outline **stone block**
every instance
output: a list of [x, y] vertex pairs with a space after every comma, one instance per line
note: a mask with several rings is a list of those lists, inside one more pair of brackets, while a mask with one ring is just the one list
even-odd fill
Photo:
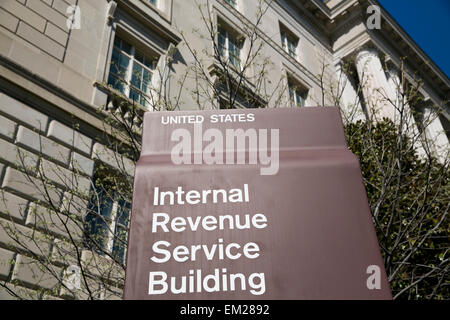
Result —
[[5, 247], [24, 252], [32, 253], [41, 256], [50, 256], [50, 246], [53, 238], [40, 232], [2, 218], [0, 218], [0, 242], [4, 248]]
[[3, 288], [5, 287], [0, 286], [0, 300], [39, 300], [40, 298], [40, 293], [36, 291], [21, 287], [22, 286], [16, 286], [12, 284], [8, 283], [10, 284], [6, 284], [8, 288], [9, 289]]
[[0, 150], [2, 151], [0, 154], [0, 159], [18, 167], [26, 169], [33, 170], [36, 168], [39, 157], [36, 155], [28, 151], [16, 146], [13, 144], [4, 140], [0, 139]]
[[31, 286], [35, 286], [51, 290], [57, 287], [61, 278], [61, 268], [56, 267], [51, 265], [47, 265], [50, 270], [48, 270], [38, 261], [19, 254], [16, 259], [16, 263], [13, 270], [12, 280], [16, 280]]
[[75, 243], [68, 239], [55, 239], [54, 244], [52, 248], [52, 254], [51, 258], [54, 263], [58, 263], [67, 266], [74, 265], [79, 266], [79, 258], [78, 254], [82, 255], [81, 254], [82, 250], [84, 250], [84, 246], [80, 243]]
[[65, 47], [67, 43], [68, 37], [68, 33], [67, 33], [54, 25], [52, 23], [48, 22], [46, 27], [45, 34], [46, 35], [61, 45]]
[[94, 252], [87, 250], [83, 250], [82, 254], [81, 259], [83, 266], [88, 273], [101, 278], [106, 279], [112, 282], [122, 285], [125, 278], [125, 273], [123, 269], [119, 264], [114, 261], [109, 257], [100, 255]]
[[130, 176], [134, 176], [135, 165], [130, 159], [126, 158], [107, 148], [103, 145], [99, 143], [95, 143], [93, 149], [93, 155], [92, 153], [93, 158], [97, 159], [119, 170], [119, 172], [130, 175]]
[[[23, 22], [20, 22], [18, 27], [17, 34], [23, 38], [49, 54], [57, 59], [62, 61], [64, 54], [65, 50], [64, 46], [61, 45]], [[39, 1], [32, 1], [29, 3], [42, 3]]]
[[3, 190], [0, 193], [0, 211], [3, 215], [17, 219], [21, 221], [25, 220], [28, 202], [27, 200], [10, 193]]
[[[12, 46], [8, 54], [8, 58], [9, 58], [22, 67], [52, 83], [56, 83], [58, 78], [61, 61], [56, 59], [50, 55], [45, 53], [34, 45], [18, 37], [16, 37]], [[46, 91], [42, 87], [42, 92]]]
[[56, 139], [62, 142], [68, 146], [76, 149], [86, 154], [90, 154], [92, 143], [92, 139], [89, 138], [75, 130], [62, 124], [55, 120], [50, 123], [48, 134], [48, 136]]
[[[104, 295], [104, 290], [103, 281], [87, 276], [86, 278], [87, 286], [85, 281], [81, 281], [81, 288], [79, 289], [74, 288], [70, 290], [66, 287], [62, 287], [60, 292], [60, 296], [70, 298], [68, 299], [80, 300], [101, 299]], [[87, 287], [90, 289], [88, 291]]]
[[8, 277], [9, 273], [10, 273], [11, 267], [14, 261], [14, 252], [1, 248], [0, 249], [0, 277], [4, 277], [4, 278]]
[[[6, 33], [0, 33], [0, 54], [5, 55], [3, 56], [8, 56], [10, 52], [13, 42], [13, 34], [9, 34], [5, 32]], [[0, 94], [1, 96], [1, 92]]]
[[[0, 136], [3, 136], [10, 139], [13, 139], [15, 134], [16, 124], [15, 122], [8, 119], [0, 115]], [[1, 21], [1, 16], [0, 19]]]
[[62, 145], [39, 134], [25, 127], [19, 126], [19, 128], [16, 139], [18, 144], [31, 149], [38, 153], [47, 156], [67, 165], [70, 157], [70, 150]]
[[123, 289], [116, 287], [108, 286], [105, 290], [105, 291], [103, 299], [106, 300], [123, 300]]
[[70, 237], [75, 241], [79, 241], [83, 235], [83, 227], [82, 222], [77, 220], [72, 217], [59, 213], [39, 205], [31, 203], [25, 225], [35, 227], [45, 233], [51, 233], [61, 237], [70, 238]]
[[52, 6], [52, 4], [53, 0], [42, 0], [43, 2], [50, 6]]
[[67, 18], [62, 14], [53, 8], [40, 1], [27, 1], [27, 7], [28, 7], [46, 19], [59, 27], [64, 30], [68, 29], [67, 28], [66, 23]]
[[59, 12], [67, 17], [68, 16], [67, 11], [67, 9], [69, 6], [68, 2], [67, 2], [63, 0], [53, 0], [53, 2], [52, 7]]
[[87, 210], [88, 203], [89, 201], [85, 199], [83, 199], [69, 192], [65, 192], [64, 195], [62, 203], [60, 208], [60, 212], [61, 212], [68, 215], [74, 215], [78, 217], [79, 219], [83, 219], [86, 214]]
[[3, 93], [0, 93], [0, 111], [8, 115], [12, 118], [16, 120], [41, 131], [45, 131], [47, 127], [48, 117], [32, 108], [17, 100]]
[[47, 202], [51, 201], [55, 206], [59, 206], [62, 194], [62, 191], [48, 183], [44, 183], [41, 179], [35, 178], [31, 176], [10, 167], [8, 167], [5, 174], [3, 181], [2, 186], [5, 190], [13, 190], [17, 193], [25, 195], [25, 197], [30, 197], [34, 199], [42, 201]]
[[83, 194], [87, 194], [89, 192], [91, 185], [91, 180], [71, 170], [66, 169], [50, 161], [44, 159], [41, 161], [40, 170], [41, 174], [46, 178], [51, 180], [56, 184], [66, 189]]
[[94, 161], [75, 152], [72, 155], [72, 161], [71, 166], [76, 170], [88, 176], [92, 176], [94, 168]]
[[14, 16], [8, 12], [1, 8], [0, 9], [0, 25], [1, 25], [12, 32], [16, 32], [17, 27], [19, 22], [19, 19], [18, 19]]
[[[41, 32], [44, 32], [46, 21], [43, 17], [16, 1], [0, 1], [0, 7], [12, 14], [19, 19], [27, 23], [35, 28]], [[31, 2], [41, 2], [39, 1], [28, 1]]]

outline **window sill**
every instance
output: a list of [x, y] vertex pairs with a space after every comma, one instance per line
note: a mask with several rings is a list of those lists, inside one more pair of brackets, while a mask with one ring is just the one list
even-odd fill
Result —
[[131, 125], [136, 127], [133, 130], [135, 134], [142, 135], [142, 124], [143, 114], [149, 110], [140, 104], [135, 102], [131, 99], [127, 97], [119, 91], [105, 84], [106, 83], [95, 82], [94, 85], [97, 89], [107, 95], [106, 104], [100, 110], [102, 114], [106, 117], [111, 113], [115, 112], [119, 110], [125, 114], [127, 113], [127, 110], [122, 110], [123, 103], [136, 107], [137, 108], [133, 111], [135, 115], [133, 118], [127, 119], [125, 115], [123, 116], [123, 120], [128, 121]]
[[[134, 101], [130, 98], [126, 96], [121, 92], [117, 90], [106, 84], [98, 82], [95, 82], [94, 85], [96, 88], [104, 92], [110, 97], [113, 95], [117, 97], [122, 101], [120, 102], [126, 102], [137, 107], [144, 112], [149, 111], [149, 109], [139, 103], [138, 103]], [[111, 101], [111, 98], [107, 100]]]

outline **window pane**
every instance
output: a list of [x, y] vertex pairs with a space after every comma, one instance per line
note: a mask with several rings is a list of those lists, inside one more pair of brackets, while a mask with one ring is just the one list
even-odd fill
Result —
[[124, 79], [126, 78], [126, 76], [129, 64], [130, 64], [130, 59], [124, 55], [122, 53], [120, 56], [119, 68], [119, 72], [117, 75]]
[[146, 107], [150, 107], [150, 97], [146, 97], [145, 95], [141, 94], [140, 97], [140, 102], [139, 102], [142, 106]]
[[125, 255], [127, 240], [128, 235], [126, 229], [120, 228], [122, 227], [117, 226], [115, 232], [114, 245], [113, 243], [112, 255], [116, 260], [122, 263], [126, 262], [125, 261]]
[[121, 41], [122, 41], [120, 37], [116, 36], [115, 37], [114, 42], [114, 46], [118, 47], [120, 50], [121, 46]]
[[115, 89], [122, 93], [125, 93], [125, 86], [124, 82], [110, 74], [108, 80], [108, 84], [112, 86]]
[[110, 72], [111, 72], [117, 75], [119, 72], [119, 67], [120, 53], [115, 47], [113, 50], [111, 62], [110, 67]]
[[296, 56], [296, 44], [294, 42], [290, 41], [288, 41], [289, 54], [294, 57]]
[[300, 91], [296, 91], [296, 97], [295, 101], [297, 106], [301, 106], [301, 96], [299, 92]]
[[110, 70], [110, 72], [119, 77], [123, 79], [125, 79], [128, 68], [130, 61], [130, 59], [124, 55], [120, 53], [118, 49], [114, 48], [112, 55]]
[[131, 80], [131, 85], [139, 89], [141, 89], [141, 81], [142, 77], [143, 69], [140, 65], [135, 63], [133, 67], [132, 79]]
[[226, 57], [226, 33], [224, 30], [220, 29], [219, 28], [218, 42], [218, 46], [219, 52], [222, 57]]
[[144, 69], [143, 80], [142, 84], [142, 88], [141, 88], [144, 93], [149, 94], [150, 94], [150, 89], [151, 85], [152, 75], [149, 71]]
[[90, 246], [95, 250], [101, 251], [101, 249], [105, 250], [107, 248], [107, 244], [109, 237], [109, 225], [112, 212], [113, 208], [113, 200], [110, 195], [105, 192], [100, 188], [96, 188], [96, 190], [89, 204], [89, 210], [85, 220], [87, 231], [90, 236]]
[[125, 83], [123, 82], [126, 78], [129, 62], [129, 58], [125, 56], [120, 53], [119, 49], [114, 48], [112, 54], [111, 62], [110, 67], [110, 73], [108, 79], [108, 84], [112, 86], [115, 89], [123, 93], [125, 92]]
[[218, 46], [220, 56], [224, 58], [226, 57], [226, 48], [219, 45], [219, 48]]
[[102, 218], [97, 215], [92, 213], [87, 213], [85, 222], [87, 234], [89, 234], [88, 242], [88, 246], [92, 249], [98, 251], [104, 250], [107, 248], [108, 234], [108, 226]]
[[230, 61], [233, 65], [234, 66], [239, 69], [240, 67], [240, 61], [233, 56], [231, 56], [229, 57]]
[[135, 55], [135, 59], [143, 64], [144, 64], [144, 55], [142, 54], [138, 51], [136, 51]]
[[295, 107], [296, 106], [295, 99], [295, 94], [293, 89], [291, 88], [289, 88], [290, 101], [291, 107]]
[[127, 54], [131, 55], [132, 47], [130, 44], [123, 40], [122, 41], [122, 45], [121, 47], [122, 51], [126, 52]]
[[281, 40], [283, 49], [286, 49], [286, 44], [287, 40], [286, 39], [286, 35], [282, 30], [281, 35]]
[[96, 205], [100, 204], [100, 215], [106, 219], [110, 219], [112, 214], [113, 204], [112, 195], [106, 193], [102, 191], [97, 191], [98, 197], [98, 202]]
[[137, 90], [133, 89], [130, 90], [129, 98], [133, 100], [135, 102], [140, 103], [141, 99], [141, 95]]
[[229, 42], [229, 51], [231, 54], [235, 53], [236, 50], [235, 45], [230, 39]]
[[225, 45], [227, 36], [227, 34], [225, 30], [219, 27], [218, 34], [219, 39], [219, 43], [223, 44], [224, 45]]
[[114, 241], [112, 254], [118, 261], [123, 262], [125, 258], [126, 244], [128, 235], [127, 228], [129, 224], [129, 220], [131, 205], [127, 202], [122, 199], [118, 202], [118, 206], [116, 222], [115, 237]]
[[126, 200], [120, 200], [118, 204], [117, 218], [116, 221], [118, 224], [124, 227], [128, 227], [129, 221], [130, 212], [131, 208], [131, 204], [130, 203], [125, 201]]

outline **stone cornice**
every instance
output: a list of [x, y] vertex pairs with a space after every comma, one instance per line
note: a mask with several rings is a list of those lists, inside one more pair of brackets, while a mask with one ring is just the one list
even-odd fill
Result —
[[[343, 0], [331, 8], [327, 8], [320, 0], [308, 0], [309, 4], [302, 7], [310, 12], [310, 14], [319, 14], [322, 20], [325, 16], [328, 21], [321, 28], [322, 32], [329, 35], [330, 39], [334, 39], [333, 35], [342, 31], [346, 27], [351, 26], [350, 20], [359, 19], [349, 14], [350, 11], [359, 10], [363, 22], [367, 15], [365, 8], [371, 5], [376, 5], [381, 8], [382, 26], [387, 24], [392, 30], [392, 32], [384, 32], [382, 36], [392, 38], [392, 42], [398, 47], [400, 56], [406, 56], [414, 62], [414, 66], [423, 73], [425, 80], [430, 83], [430, 86], [438, 89], [443, 100], [450, 99], [450, 80], [442, 71], [425, 53], [380, 4], [377, 0]], [[375, 31], [366, 30], [370, 38]], [[304, 3], [307, 0], [297, 0]], [[344, 20], [351, 19], [348, 21]]]
[[450, 80], [432, 60], [415, 42], [403, 29], [390, 15], [376, 0], [365, 0], [371, 4], [380, 6], [382, 13], [382, 17], [386, 23], [388, 23], [393, 30], [400, 38], [400, 40], [413, 50], [416, 55], [426, 64], [430, 67], [432, 71], [440, 77], [442, 81], [446, 83], [449, 88], [450, 86]]

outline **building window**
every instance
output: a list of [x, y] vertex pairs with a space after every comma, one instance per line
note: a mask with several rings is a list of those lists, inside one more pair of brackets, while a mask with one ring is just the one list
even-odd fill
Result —
[[289, 32], [285, 30], [281, 30], [281, 40], [283, 49], [292, 57], [296, 59], [297, 59], [297, 50], [299, 39], [297, 38]]
[[158, 1], [156, 0], [147, 0], [149, 3], [156, 7], [157, 7]]
[[237, 0], [225, 0], [228, 4], [235, 8], [237, 8]]
[[218, 48], [220, 56], [231, 63], [236, 69], [241, 70], [241, 50], [243, 46], [243, 41], [239, 39], [236, 34], [225, 29], [219, 26], [218, 31]]
[[157, 61], [156, 57], [147, 56], [126, 41], [116, 35], [114, 43], [108, 80], [108, 84], [137, 103], [145, 107], [150, 107], [151, 97], [151, 84]]
[[306, 103], [307, 93], [307, 91], [302, 89], [301, 88], [290, 81], [288, 83], [289, 93], [290, 103], [291, 107], [304, 107]]
[[[86, 247], [103, 255], [107, 254], [111, 256], [120, 263], [125, 263], [127, 239], [128, 237], [128, 230], [131, 204], [122, 198], [117, 189], [117, 184], [111, 184], [111, 176], [115, 176], [108, 171], [96, 169], [96, 173], [94, 177], [94, 185], [90, 202], [85, 220], [86, 242]], [[105, 172], [110, 176], [105, 179]]]

